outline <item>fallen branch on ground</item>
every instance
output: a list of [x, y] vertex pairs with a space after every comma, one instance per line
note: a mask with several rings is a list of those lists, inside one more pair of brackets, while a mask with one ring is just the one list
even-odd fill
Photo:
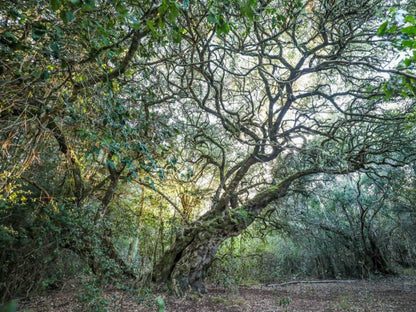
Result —
[[275, 284], [270, 284], [266, 285], [267, 287], [284, 286], [303, 283], [301, 284], [310, 283], [354, 283], [360, 281], [358, 280], [309, 280], [311, 281], [304, 280], [301, 280], [297, 281], [293, 281]]

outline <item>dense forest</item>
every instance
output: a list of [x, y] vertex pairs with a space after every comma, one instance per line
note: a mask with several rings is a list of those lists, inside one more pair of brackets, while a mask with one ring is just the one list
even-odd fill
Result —
[[207, 283], [229, 287], [245, 284], [271, 283], [291, 279], [341, 279], [403, 274], [416, 271], [416, 2], [412, 1], [352, 0], [155, 0], [56, 0], [16, 1], [4, 0], [0, 9], [0, 303], [61, 287], [68, 280], [78, 278], [93, 291], [110, 284], [141, 290], [152, 284], [162, 285], [179, 296], [191, 291], [204, 294]]

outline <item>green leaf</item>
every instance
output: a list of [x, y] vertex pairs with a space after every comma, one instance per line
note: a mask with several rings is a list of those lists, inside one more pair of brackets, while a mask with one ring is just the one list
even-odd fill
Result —
[[401, 31], [401, 33], [411, 35], [416, 35], [416, 26], [410, 26], [403, 28]]
[[50, 6], [53, 11], [57, 11], [60, 8], [61, 4], [60, 0], [50, 0]]
[[86, 0], [85, 3], [85, 5], [87, 9], [91, 9], [95, 8], [95, 0]]
[[179, 11], [175, 3], [173, 3], [170, 7], [170, 8], [168, 16], [168, 20], [173, 23], [175, 23], [176, 18], [179, 16]]
[[400, 92], [400, 94], [403, 98], [407, 98], [408, 96], [409, 95], [405, 92], [404, 91]]
[[22, 15], [19, 11], [14, 8], [13, 8], [7, 13], [14, 19], [18, 19], [16, 18], [22, 17]]
[[394, 7], [390, 9], [389, 11], [390, 15], [391, 13], [395, 13], [398, 9]]
[[408, 22], [414, 25], [416, 24], [416, 21], [415, 16], [411, 15], [409, 15], [405, 17], [404, 21], [407, 22]]
[[56, 35], [60, 40], [62, 37], [62, 31], [60, 27], [56, 25], [52, 26], [52, 28], [56, 31]]
[[54, 42], [52, 42], [50, 46], [53, 53], [52, 55], [57, 59], [59, 59], [61, 55], [60, 54], [60, 48], [58, 44]]
[[392, 34], [396, 33], [397, 29], [397, 26], [395, 25], [392, 27], [387, 29], [386, 32]]
[[400, 50], [403, 50], [403, 48], [416, 48], [416, 41], [412, 40], [403, 40], [401, 43], [400, 47], [398, 47], [402, 49]]
[[17, 43], [19, 41], [14, 34], [8, 31], [4, 32], [6, 33], [0, 34], [0, 38], [1, 36], [3, 40], [6, 40], [9, 44], [12, 43]]
[[161, 15], [162, 15], [169, 9], [169, 5], [167, 0], [163, 0], [162, 3], [158, 9], [158, 13]]
[[158, 172], [158, 176], [160, 181], [162, 181], [165, 177], [165, 173], [163, 169], [160, 169]]
[[65, 24], [67, 24], [67, 23], [72, 21], [74, 18], [74, 16], [72, 12], [70, 11], [63, 11], [60, 13], [60, 17]]
[[213, 23], [214, 24], [218, 22], [217, 16], [214, 13], [210, 12], [209, 13], [207, 17], [207, 21], [210, 23]]
[[32, 36], [33, 40], [37, 41], [38, 40], [42, 38], [46, 33], [46, 29], [38, 27], [33, 27], [32, 30]]
[[165, 304], [163, 298], [159, 296], [158, 298], [157, 296], [157, 303], [159, 307], [159, 312], [164, 312]]
[[108, 160], [107, 160], [105, 164], [107, 168], [108, 167], [114, 169], [116, 169], [115, 165], [112, 161]]
[[147, 20], [146, 23], [147, 28], [148, 28], [152, 33], [156, 31], [155, 24], [156, 23], [152, 20]]
[[258, 4], [257, 0], [244, 0], [241, 4], [241, 11], [242, 15], [246, 16], [249, 20], [254, 21], [256, 16], [256, 8]]
[[403, 61], [406, 67], [409, 67], [411, 65], [412, 61], [410, 59], [406, 59]]
[[384, 84], [383, 86], [383, 90], [385, 94], [385, 100], [390, 100], [393, 95], [394, 91], [388, 86], [390, 85]]
[[121, 2], [116, 5], [116, 9], [119, 15], [123, 17], [126, 17], [128, 14], [128, 10], [126, 6]]
[[124, 183], [128, 183], [132, 181], [132, 177], [131, 176], [127, 176], [129, 177], [124, 178], [122, 182]]
[[383, 23], [379, 28], [377, 32], [377, 35], [381, 36], [385, 34], [386, 29], [388, 25], [388, 21], [387, 21]]
[[73, 20], [74, 18], [73, 12], [69, 11], [68, 10], [65, 14], [67, 21], [69, 21], [69, 22]]
[[241, 7], [241, 13], [249, 19], [249, 20], [254, 21], [254, 13], [249, 1], [246, 1]]
[[220, 15], [218, 18], [218, 22], [217, 24], [216, 31], [218, 35], [225, 34], [229, 33], [230, 29], [230, 24]]

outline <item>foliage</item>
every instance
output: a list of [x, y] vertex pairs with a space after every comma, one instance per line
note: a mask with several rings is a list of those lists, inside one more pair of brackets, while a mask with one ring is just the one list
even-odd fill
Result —
[[[1, 232], [1, 279], [2, 299], [33, 291], [56, 286], [86, 264], [104, 280], [110, 279], [121, 270], [128, 271], [114, 249], [111, 234], [119, 221], [108, 218], [111, 202], [120, 183], [142, 178], [153, 184], [153, 174], [162, 178], [165, 174], [164, 161], [171, 165], [170, 159], [167, 155], [169, 138], [173, 136], [173, 131], [164, 125], [164, 118], [148, 110], [148, 103], [158, 87], [148, 87], [144, 84], [133, 90], [127, 86], [133, 72], [143, 70], [143, 78], [146, 74], [146, 66], [134, 65], [127, 67], [137, 52], [138, 58], [144, 60], [153, 53], [148, 45], [137, 46], [138, 39], [147, 36], [156, 42], [171, 29], [162, 25], [175, 19], [176, 2], [164, 1], [169, 7], [163, 12], [155, 12], [151, 0], [138, 7], [127, 2], [113, 1], [38, 1], [15, 3], [7, 0], [2, 7], [0, 16], [1, 28], [0, 34], [1, 52], [0, 74], [2, 78], [0, 117], [1, 121], [0, 140], [2, 145], [0, 173], [2, 227]], [[75, 265], [64, 262], [76, 258]]]
[[[397, 93], [406, 98], [410, 97], [414, 98], [416, 94], [415, 84], [416, 80], [415, 72], [416, 56], [416, 13], [413, 5], [410, 2], [406, 7], [400, 8], [391, 8], [388, 13], [388, 20], [381, 24], [378, 30], [377, 34], [389, 40], [394, 47], [400, 52], [398, 59], [397, 69], [406, 73], [407, 74], [401, 77], [396, 77], [391, 80], [389, 84], [386, 84], [384, 89], [387, 98], [391, 97], [393, 93]], [[414, 112], [409, 115], [409, 118], [414, 119]]]
[[[1, 208], [2, 225], [0, 237], [0, 242], [2, 253], [0, 258], [8, 260], [2, 262], [0, 267], [2, 300], [13, 295], [23, 295], [28, 292], [57, 287], [62, 280], [74, 274], [76, 269], [81, 266], [79, 259], [68, 250], [63, 250], [59, 248], [65, 232], [69, 229], [75, 230], [78, 226], [65, 211], [64, 207], [52, 206], [42, 207], [48, 212], [48, 216], [38, 216], [37, 211], [40, 207], [29, 200], [25, 203], [18, 202], [14, 204], [3, 200], [0, 202]], [[67, 268], [73, 268], [72, 272]]]

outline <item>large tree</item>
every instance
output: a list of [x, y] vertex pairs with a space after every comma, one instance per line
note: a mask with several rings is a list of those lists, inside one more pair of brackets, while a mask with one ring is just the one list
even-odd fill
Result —
[[200, 15], [202, 3], [193, 4], [180, 21], [184, 34], [181, 47], [189, 47], [189, 53], [180, 58], [156, 67], [171, 92], [180, 94], [175, 104], [189, 134], [185, 147], [193, 151], [192, 158], [200, 160], [200, 166], [209, 166], [218, 182], [209, 209], [199, 219], [185, 227], [154, 269], [153, 274], [157, 282], [169, 281], [176, 292], [181, 293], [190, 287], [198, 291], [204, 291], [203, 274], [211, 264], [218, 248], [225, 239], [239, 234], [245, 229], [276, 200], [286, 195], [295, 181], [320, 173], [333, 174], [346, 174], [359, 170], [376, 171], [379, 164], [400, 165], [414, 160], [414, 135], [407, 129], [406, 114], [414, 109], [414, 100], [403, 99], [390, 91], [386, 97], [386, 85], [390, 74], [400, 74], [412, 80], [416, 78], [411, 72], [399, 73], [392, 68], [391, 62], [396, 56], [392, 45], [376, 35], [381, 23], [379, 13], [387, 9], [385, 1], [274, 1], [224, 2], [209, 9], [208, 18], [214, 21], [216, 27], [209, 27]]
[[[33, 2], [22, 1], [19, 7], [7, 0], [0, 16], [2, 56], [0, 66], [2, 81], [0, 109], [2, 157], [0, 168], [2, 201], [23, 185], [34, 194], [33, 214], [47, 218], [46, 210], [36, 208], [39, 203], [63, 203], [81, 210], [98, 227], [105, 224], [111, 202], [121, 181], [135, 180], [152, 189], [151, 179], [140, 181], [140, 176], [158, 174], [162, 180], [166, 169], [174, 167], [176, 161], [170, 150], [170, 138], [180, 129], [177, 145], [187, 150], [180, 158], [192, 167], [201, 168], [211, 183], [217, 182], [211, 202], [202, 216], [193, 222], [184, 222], [184, 228], [153, 270], [153, 276], [157, 281], [170, 282], [176, 292], [181, 293], [190, 288], [203, 292], [203, 274], [210, 265], [221, 242], [242, 232], [277, 199], [285, 196], [295, 181], [318, 173], [343, 174], [358, 170], [376, 170], [378, 164], [399, 165], [413, 160], [413, 136], [407, 125], [406, 113], [413, 112], [414, 103], [411, 97], [405, 99], [387, 84], [393, 74], [414, 83], [415, 76], [411, 72], [394, 70], [391, 62], [396, 54], [390, 38], [380, 38], [380, 13], [390, 9], [384, 1], [297, 1], [293, 0], [177, 1], [172, 0], [152, 1], [86, 1], [52, 0], [47, 4], [43, 1]], [[75, 240], [66, 240], [65, 244], [82, 254], [93, 268], [97, 266], [89, 243], [74, 249]], [[112, 231], [105, 230], [99, 241], [106, 245], [109, 256], [116, 256], [109, 237]], [[4, 228], [13, 227], [15, 219], [9, 218], [11, 206], [5, 209]]]

